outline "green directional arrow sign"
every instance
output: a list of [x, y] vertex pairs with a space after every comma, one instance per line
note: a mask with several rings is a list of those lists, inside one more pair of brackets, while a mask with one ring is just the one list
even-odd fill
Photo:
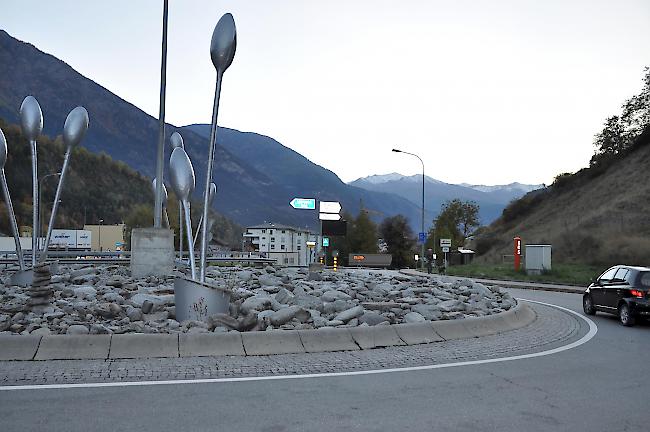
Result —
[[315, 205], [315, 199], [305, 198], [294, 198], [290, 203], [291, 206], [296, 209], [303, 209], [314, 210], [316, 206]]

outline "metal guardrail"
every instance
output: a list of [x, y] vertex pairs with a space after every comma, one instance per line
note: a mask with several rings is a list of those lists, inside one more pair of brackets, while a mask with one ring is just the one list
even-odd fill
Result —
[[[63, 264], [116, 264], [129, 265], [131, 252], [127, 251], [93, 252], [67, 251], [51, 251], [48, 255], [48, 261], [57, 261]], [[278, 261], [272, 258], [254, 257], [239, 257], [219, 256], [206, 257], [206, 261], [211, 263], [222, 262], [261, 264], [267, 263], [272, 264]], [[5, 257], [0, 259], [0, 263], [5, 265], [18, 263], [18, 257], [10, 258], [8, 256], [15, 255], [15, 251], [0, 251], [0, 255]], [[25, 251], [24, 258], [26, 263], [31, 259], [31, 251]], [[176, 257], [176, 264], [185, 264]]]

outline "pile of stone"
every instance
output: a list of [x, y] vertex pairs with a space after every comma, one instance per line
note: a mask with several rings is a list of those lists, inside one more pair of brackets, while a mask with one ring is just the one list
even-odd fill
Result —
[[[0, 332], [18, 334], [179, 333], [309, 329], [385, 325], [433, 320], [447, 320], [495, 314], [513, 307], [516, 303], [507, 292], [467, 280], [457, 281], [443, 277], [409, 276], [392, 271], [351, 270], [324, 271], [319, 280], [309, 280], [307, 269], [266, 267], [262, 269], [235, 267], [210, 267], [207, 272], [209, 282], [230, 289], [232, 294], [229, 314], [211, 315], [206, 321], [176, 321], [173, 285], [174, 277], [185, 275], [186, 270], [177, 270], [168, 277], [131, 278], [128, 267], [114, 265], [74, 266], [61, 266], [60, 273], [51, 277], [51, 283], [46, 286], [44, 276], [35, 277], [35, 285], [44, 296], [34, 296], [32, 290], [4, 284], [0, 288]], [[34, 298], [45, 298], [38, 308], [34, 309]], [[8, 283], [8, 273], [1, 276]]]
[[39, 263], [33, 267], [33, 279], [29, 293], [29, 299], [28, 304], [33, 307], [42, 307], [51, 304], [54, 292], [50, 284], [51, 280], [50, 265], [46, 263]]

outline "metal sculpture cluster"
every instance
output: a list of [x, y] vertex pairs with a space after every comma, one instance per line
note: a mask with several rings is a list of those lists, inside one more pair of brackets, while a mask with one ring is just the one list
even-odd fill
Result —
[[12, 203], [4, 172], [4, 168], [7, 158], [7, 143], [4, 135], [0, 129], [0, 179], [9, 215], [20, 271], [15, 275], [14, 280], [23, 283], [30, 281], [33, 269], [38, 264], [46, 261], [50, 241], [66, 173], [68, 169], [73, 148], [81, 142], [88, 128], [89, 118], [86, 109], [82, 107], [76, 107], [68, 115], [64, 125], [63, 138], [66, 150], [50, 218], [47, 234], [42, 251], [39, 251], [38, 241], [41, 234], [39, 230], [40, 225], [39, 208], [38, 163], [37, 140], [43, 129], [43, 117], [41, 108], [37, 100], [32, 96], [27, 96], [23, 101], [20, 108], [20, 117], [22, 132], [25, 138], [29, 141], [31, 150], [32, 170], [33, 221], [32, 232], [31, 269], [26, 269], [15, 214]]
[[215, 28], [212, 36], [210, 50], [211, 59], [217, 73], [211, 128], [209, 150], [207, 164], [205, 190], [203, 200], [203, 211], [195, 236], [192, 235], [189, 198], [195, 187], [195, 178], [193, 166], [184, 148], [183, 140], [179, 133], [174, 133], [170, 139], [173, 150], [170, 159], [170, 176], [172, 187], [179, 199], [184, 217], [179, 214], [180, 238], [180, 255], [182, 260], [182, 241], [183, 235], [182, 220], [185, 219], [189, 258], [192, 280], [197, 280], [197, 268], [193, 251], [197, 235], [201, 234], [201, 247], [199, 277], [199, 282], [205, 283], [207, 245], [209, 240], [208, 233], [210, 226], [208, 216], [210, 207], [217, 193], [217, 186], [212, 180], [212, 176], [217, 130], [217, 121], [222, 80], [225, 71], [233, 61], [236, 49], [236, 27], [232, 15], [228, 13], [222, 16]]
[[[181, 135], [176, 132], [169, 138], [173, 149], [169, 162], [171, 184], [179, 200], [180, 258], [183, 259], [183, 220], [185, 226], [192, 280], [197, 280], [197, 268], [193, 251], [199, 232], [201, 237], [199, 282], [205, 283], [207, 246], [209, 240], [208, 233], [210, 226], [208, 216], [210, 207], [217, 193], [217, 186], [212, 181], [212, 176], [217, 135], [217, 119], [223, 74], [233, 61], [236, 49], [236, 29], [234, 20], [231, 14], [227, 13], [221, 17], [213, 31], [210, 48], [210, 56], [216, 71], [216, 84], [213, 108], [202, 215], [196, 232], [193, 236], [191, 220], [190, 197], [195, 187], [195, 178], [193, 166], [185, 150]], [[77, 107], [70, 112], [65, 122], [63, 135], [66, 151], [48, 227], [48, 231], [40, 258], [38, 245], [40, 220], [39, 216], [37, 140], [43, 128], [43, 115], [39, 104], [33, 96], [26, 96], [20, 108], [20, 116], [23, 135], [27, 138], [31, 146], [33, 186], [33, 216], [31, 269], [26, 269], [19, 237], [18, 228], [4, 172], [4, 166], [7, 159], [7, 143], [4, 135], [0, 129], [0, 180], [8, 210], [21, 272], [31, 272], [40, 260], [42, 264], [47, 257], [47, 253], [60, 197], [73, 148], [81, 142], [87, 130], [89, 122], [87, 111], [82, 107]], [[155, 177], [152, 184], [156, 199], [160, 195], [168, 228], [169, 220], [164, 204], [167, 200], [167, 191], [163, 183], [159, 186]]]

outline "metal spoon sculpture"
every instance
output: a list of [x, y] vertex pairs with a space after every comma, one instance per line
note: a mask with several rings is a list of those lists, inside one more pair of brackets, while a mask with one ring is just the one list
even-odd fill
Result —
[[179, 147], [173, 150], [170, 159], [170, 180], [175, 193], [181, 200], [184, 212], [185, 220], [187, 231], [188, 247], [192, 280], [196, 280], [196, 267], [193, 249], [193, 244], [190, 215], [190, 203], [189, 198], [195, 187], [195, 177], [192, 164], [184, 149]]
[[[169, 219], [167, 211], [167, 207], [168, 193], [166, 187], [163, 182], [162, 187], [162, 206], [166, 224], [167, 228], [171, 227], [170, 226]], [[152, 181], [152, 186], [154, 195], [156, 192], [157, 184], [157, 180], [155, 177]]]
[[[212, 181], [212, 173], [214, 154], [216, 144], [217, 132], [217, 121], [222, 80], [224, 73], [233, 61], [236, 49], [236, 28], [234, 20], [231, 14], [227, 13], [221, 17], [214, 29], [211, 41], [210, 51], [211, 59], [217, 73], [215, 93], [213, 108], [209, 149], [206, 180], [204, 195], [203, 220], [208, 221], [210, 185]], [[201, 231], [200, 282], [205, 282], [208, 224], [206, 222]]]
[[25, 137], [30, 143], [31, 149], [32, 167], [33, 216], [32, 239], [32, 266], [36, 265], [37, 259], [39, 228], [38, 195], [38, 184], [37, 139], [43, 128], [43, 115], [38, 101], [32, 96], [27, 96], [23, 101], [20, 108], [20, 115], [22, 132]]
[[[179, 199], [178, 205], [179, 203], [179, 258], [182, 263], [183, 257], [183, 214], [182, 203]], [[178, 132], [174, 132], [170, 138], [170, 143], [173, 150], [178, 147], [184, 149], [184, 145], [182, 136]]]
[[[210, 191], [208, 203], [208, 206], [211, 207], [214, 200], [216, 196], [217, 191], [217, 187], [215, 183], [211, 183], [210, 186]], [[194, 236], [194, 244], [196, 244], [198, 236], [201, 230], [201, 228], [203, 224], [203, 215], [202, 215], [199, 221], [198, 227], [196, 232]]]
[[72, 151], [83, 139], [89, 126], [89, 118], [87, 110], [84, 107], [78, 106], [69, 113], [64, 124], [63, 139], [66, 149], [60, 177], [55, 196], [43, 250], [39, 261], [44, 262], [47, 257], [49, 245], [60, 200], [60, 196], [62, 191], [71, 156]]
[[6, 205], [8, 210], [8, 214], [10, 219], [10, 223], [15, 242], [16, 254], [19, 262], [20, 270], [25, 270], [25, 264], [23, 259], [23, 255], [19, 237], [19, 233], [15, 215], [8, 187], [4, 170], [4, 167], [6, 163], [8, 153], [6, 139], [2, 130], [0, 128], [0, 181], [4, 195]]

